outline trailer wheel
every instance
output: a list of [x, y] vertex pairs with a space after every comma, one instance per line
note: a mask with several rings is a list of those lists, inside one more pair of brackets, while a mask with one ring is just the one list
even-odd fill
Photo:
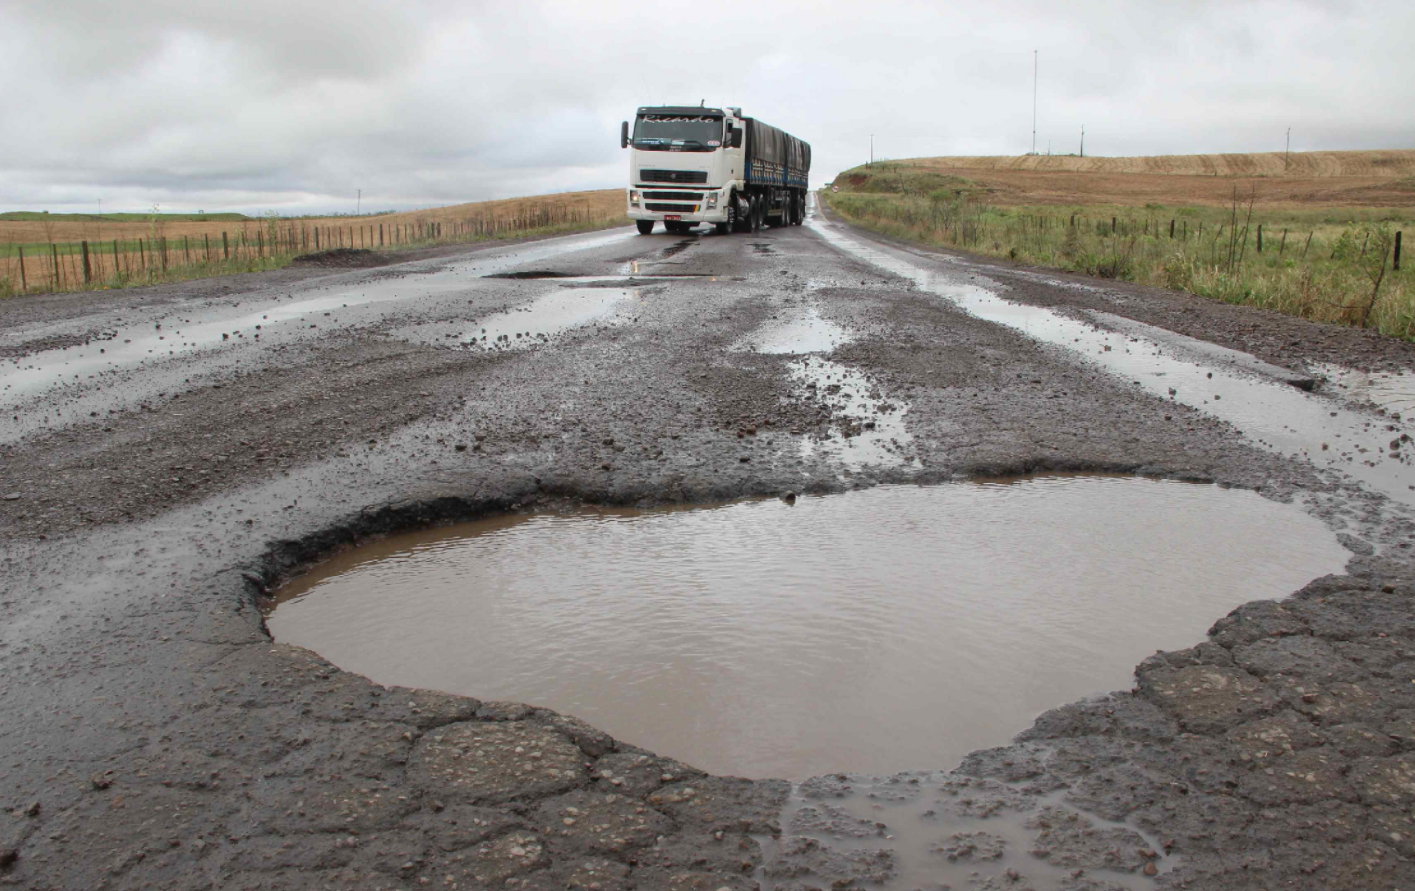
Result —
[[655, 222], [651, 220], [637, 220], [636, 225], [638, 233], [642, 235], [646, 235], [651, 234]]

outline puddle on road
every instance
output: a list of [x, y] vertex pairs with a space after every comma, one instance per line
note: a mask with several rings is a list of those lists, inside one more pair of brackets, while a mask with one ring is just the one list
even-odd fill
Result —
[[608, 511], [502, 518], [391, 538], [337, 556], [285, 587], [268, 623], [276, 640], [306, 647], [374, 681], [533, 703], [584, 718], [619, 738], [718, 773], [799, 778], [835, 771], [887, 774], [906, 769], [951, 767], [968, 751], [1005, 743], [1043, 710], [1095, 693], [1129, 687], [1133, 665], [1157, 649], [1192, 646], [1218, 617], [1250, 599], [1285, 596], [1315, 576], [1341, 570], [1348, 555], [1324, 526], [1298, 509], [1239, 490], [1142, 478], [1061, 476], [921, 487], [891, 486], [840, 494], [665, 511]]
[[399, 276], [365, 279], [350, 287], [338, 287], [320, 295], [252, 300], [247, 303], [259, 307], [241, 312], [222, 306], [176, 312], [155, 322], [116, 329], [111, 338], [77, 346], [34, 352], [0, 365], [0, 409], [16, 406], [29, 397], [61, 385], [85, 382], [106, 373], [162, 361], [181, 355], [261, 340], [293, 336], [312, 327], [338, 324], [340, 311], [415, 298], [422, 301], [442, 295], [462, 293], [484, 274], [571, 252], [601, 247], [629, 238], [631, 233], [616, 233], [588, 238], [557, 239], [523, 249], [488, 256], [420, 273], [411, 281]]
[[857, 369], [821, 356], [854, 339], [853, 333], [821, 316], [818, 307], [810, 304], [802, 310], [767, 322], [733, 347], [766, 354], [802, 356], [786, 365], [793, 386], [792, 399], [829, 405], [834, 423], [826, 436], [804, 438], [799, 449], [802, 459], [827, 458], [835, 460], [848, 469], [857, 470], [867, 466], [897, 466], [910, 459], [914, 442], [905, 425], [906, 404], [886, 397], [875, 380]]
[[493, 349], [514, 349], [547, 341], [556, 335], [612, 316], [622, 305], [638, 296], [636, 289], [591, 288], [561, 288], [537, 298], [526, 305], [485, 317], [463, 332], [459, 339], [462, 344]]
[[[1151, 889], [1156, 881], [1140, 871], [1153, 861], [1157, 876], [1174, 868], [1177, 858], [1164, 855], [1164, 841], [1132, 825], [1077, 811], [1065, 802], [1065, 790], [1036, 795], [994, 782], [933, 770], [883, 777], [830, 775], [795, 785], [782, 815], [783, 835], [779, 839], [761, 838], [766, 860], [756, 876], [763, 890], [803, 887], [868, 887], [883, 891], [919, 891], [923, 889], [1046, 888]], [[1090, 843], [1077, 838], [1082, 828], [1098, 833]], [[1034, 815], [1047, 825], [1028, 825], [1026, 817]], [[822, 848], [832, 856], [816, 854]]]
[[1222, 367], [1193, 362], [1170, 353], [1164, 346], [1143, 338], [1101, 329], [1041, 307], [1011, 302], [982, 287], [959, 282], [958, 275], [931, 271], [907, 258], [851, 238], [829, 224], [807, 221], [829, 243], [860, 259], [914, 282], [920, 288], [944, 298], [974, 317], [1009, 327], [1035, 340], [1071, 351], [1087, 362], [1139, 386], [1151, 394], [1177, 401], [1231, 424], [1257, 444], [1269, 450], [1343, 472], [1407, 506], [1415, 504], [1415, 418], [1402, 421], [1347, 407], [1343, 404], [1281, 383]]
[[828, 353], [855, 339], [850, 332], [820, 315], [818, 307], [811, 305], [801, 312], [767, 322], [742, 341], [736, 348], [774, 355], [799, 355], [811, 353]]
[[788, 364], [788, 373], [797, 387], [796, 398], [824, 403], [831, 408], [834, 424], [828, 434], [819, 438], [806, 437], [801, 444], [801, 458], [827, 457], [838, 461], [848, 469], [857, 470], [867, 466], [896, 466], [912, 459], [914, 441], [905, 424], [906, 407], [885, 397], [874, 380], [862, 372], [843, 364], [816, 356], [807, 356]]
[[1370, 372], [1329, 364], [1318, 364], [1313, 367], [1313, 371], [1325, 380], [1322, 388], [1350, 402], [1370, 404], [1405, 419], [1415, 420], [1415, 372]]

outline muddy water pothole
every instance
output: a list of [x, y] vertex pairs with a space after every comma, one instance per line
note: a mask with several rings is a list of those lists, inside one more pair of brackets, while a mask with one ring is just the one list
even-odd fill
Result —
[[332, 558], [283, 588], [268, 621], [275, 639], [312, 649], [344, 668], [384, 683], [526, 702], [576, 715], [629, 742], [718, 773], [797, 779], [832, 771], [886, 774], [906, 769], [952, 767], [968, 751], [1005, 743], [1044, 710], [1084, 696], [1130, 686], [1133, 665], [1156, 650], [1191, 646], [1222, 614], [1254, 598], [1283, 597], [1314, 577], [1341, 570], [1348, 555], [1326, 528], [1300, 510], [1238, 489], [1127, 477], [1058, 476], [925, 487], [889, 486], [834, 495], [740, 502], [712, 508], [511, 516], [383, 539]]

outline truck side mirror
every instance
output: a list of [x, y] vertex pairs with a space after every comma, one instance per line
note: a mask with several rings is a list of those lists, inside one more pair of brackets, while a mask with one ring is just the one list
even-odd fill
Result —
[[743, 129], [735, 127], [730, 130], [730, 146], [733, 148], [739, 148], [742, 146], [743, 134]]
[[629, 143], [629, 136], [628, 121], [621, 122], [621, 148], [627, 147]]

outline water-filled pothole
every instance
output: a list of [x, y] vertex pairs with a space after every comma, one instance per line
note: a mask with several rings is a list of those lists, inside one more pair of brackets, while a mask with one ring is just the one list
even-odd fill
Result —
[[1348, 555], [1324, 526], [1300, 510], [1238, 489], [1127, 477], [1057, 476], [924, 487], [895, 486], [786, 501], [750, 501], [699, 510], [609, 511], [506, 517], [385, 539], [332, 558], [284, 588], [268, 622], [275, 639], [313, 649], [342, 667], [385, 683], [527, 702], [576, 715], [629, 742], [718, 773], [799, 778], [836, 770], [878, 773], [951, 766], [970, 750], [1004, 743], [1043, 710], [1095, 693], [1129, 686], [1133, 665], [1157, 649], [1192, 646], [1214, 620], [1248, 599], [1284, 596], [1318, 575], [1341, 570]]

